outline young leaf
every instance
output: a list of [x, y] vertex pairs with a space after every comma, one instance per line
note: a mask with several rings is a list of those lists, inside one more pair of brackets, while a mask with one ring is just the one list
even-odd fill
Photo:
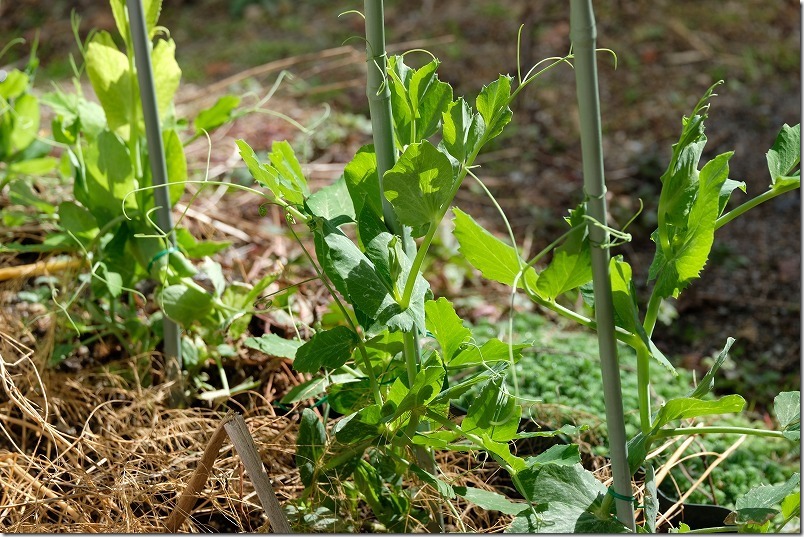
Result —
[[296, 465], [299, 470], [302, 483], [308, 488], [314, 483], [316, 475], [316, 468], [320, 465], [325, 453], [326, 433], [324, 426], [313, 410], [306, 408], [302, 411], [302, 415], [297, 438], [297, 448], [295, 457]]
[[377, 165], [373, 145], [367, 145], [360, 148], [355, 156], [346, 166], [344, 170], [344, 177], [352, 202], [355, 214], [360, 215], [366, 205], [379, 218], [382, 214], [382, 202], [377, 173]]
[[[481, 272], [485, 278], [512, 286], [521, 266], [526, 265], [515, 249], [494, 236], [475, 222], [471, 216], [457, 208], [453, 208], [455, 229], [454, 234], [459, 243], [459, 250], [473, 266]], [[538, 275], [534, 269], [530, 266], [516, 284], [519, 289], [523, 287], [522, 279], [527, 278], [528, 285], [531, 290], [536, 291]]]
[[708, 393], [714, 389], [714, 378], [716, 373], [728, 357], [728, 352], [735, 341], [734, 338], [729, 337], [723, 350], [718, 354], [713, 365], [700, 381], [697, 386], [688, 396], [688, 397], [701, 399]]
[[258, 338], [250, 337], [245, 340], [245, 345], [250, 348], [257, 350], [267, 355], [272, 356], [290, 359], [294, 359], [298, 349], [305, 343], [297, 340], [289, 340], [272, 333], [268, 332]]
[[654, 419], [654, 431], [675, 420], [699, 417], [709, 415], [733, 413], [738, 413], [742, 411], [746, 402], [740, 395], [729, 395], [716, 400], [703, 400], [695, 398], [674, 398], [667, 401], [660, 409]]
[[234, 112], [240, 104], [241, 97], [233, 95], [225, 95], [217, 100], [214, 105], [198, 113], [193, 123], [197, 136], [205, 131], [209, 133], [220, 126], [232, 120]]
[[745, 182], [736, 181], [728, 178], [723, 184], [719, 195], [718, 212], [718, 217], [722, 215], [729, 200], [734, 190], [739, 189], [746, 193], [746, 186]]
[[98, 226], [97, 221], [93, 215], [86, 209], [70, 201], [65, 201], [60, 204], [58, 208], [59, 221], [62, 228], [74, 235], [86, 246], [98, 233]]
[[433, 300], [425, 302], [425, 324], [428, 331], [432, 333], [438, 342], [442, 352], [442, 356], [445, 362], [449, 362], [459, 350], [463, 344], [471, 338], [471, 331], [463, 325], [461, 319], [456, 313], [451, 303], [446, 298], [442, 297], [437, 300]]
[[337, 225], [348, 222], [354, 222], [355, 218], [355, 210], [352, 204], [352, 200], [349, 196], [349, 191], [342, 176], [337, 181], [313, 193], [307, 200], [307, 207], [316, 215], [331, 221]]
[[37, 137], [40, 124], [40, 116], [39, 103], [37, 98], [30, 94], [24, 94], [15, 100], [14, 105], [14, 111], [15, 119], [13, 128], [9, 136], [9, 152], [14, 153], [21, 151], [28, 147]]
[[325, 377], [315, 377], [310, 380], [294, 387], [285, 394], [280, 401], [280, 403], [287, 405], [313, 398], [325, 392], [329, 384], [329, 380]]
[[425, 407], [438, 395], [441, 390], [445, 374], [444, 368], [440, 364], [431, 362], [422, 367], [417, 374], [412, 387], [399, 403], [394, 413], [394, 417], [398, 418], [411, 411], [420, 411]]
[[529, 457], [525, 460], [528, 467], [537, 469], [547, 464], [570, 465], [574, 465], [581, 462], [579, 449], [578, 445], [574, 444], [562, 445], [561, 444], [552, 446], [545, 451], [533, 457]]
[[[107, 130], [85, 149], [84, 155], [86, 166], [86, 186], [88, 198], [85, 204], [99, 222], [107, 222], [120, 214], [122, 210], [122, 202], [128, 193], [134, 190], [136, 186], [127, 147], [119, 137]], [[128, 196], [127, 201], [127, 208], [135, 208], [135, 196]]]
[[430, 226], [436, 226], [452, 199], [454, 181], [453, 169], [448, 157], [429, 142], [425, 141], [408, 146], [395, 165], [384, 176], [385, 197], [394, 205], [394, 210], [402, 224], [412, 227], [413, 237], [422, 237]]
[[782, 392], [774, 398], [774, 411], [786, 438], [796, 441], [800, 440], [800, 412], [801, 408], [800, 401], [800, 391], [792, 391], [790, 392]]
[[175, 58], [176, 45], [172, 39], [160, 39], [155, 45], [151, 53], [156, 93], [157, 107], [160, 119], [164, 121], [173, 114], [173, 99], [180, 83], [181, 70]]
[[285, 197], [293, 203], [302, 203], [304, 199], [310, 195], [306, 179], [303, 174], [301, 167], [290, 144], [285, 140], [273, 142], [271, 151], [268, 155], [272, 165], [278, 176], [279, 184], [283, 187]]
[[189, 259], [201, 259], [208, 256], [211, 256], [229, 247], [233, 243], [230, 241], [197, 241], [187, 229], [183, 228], [178, 228], [175, 230], [178, 243]]
[[565, 218], [571, 228], [576, 227], [563, 243], [555, 249], [550, 265], [541, 272], [537, 284], [537, 289], [540, 295], [550, 300], [554, 300], [559, 295], [576, 288], [590, 281], [592, 277], [590, 250], [587, 235], [587, 229], [584, 218], [585, 207], [581, 205], [570, 212], [570, 216]]
[[338, 422], [333, 430], [336, 440], [344, 444], [352, 444], [379, 434], [379, 425], [383, 418], [380, 405], [373, 404], [363, 408], [356, 413], [346, 417]]
[[167, 172], [167, 178], [169, 185], [169, 197], [171, 205], [176, 204], [184, 193], [185, 187], [185, 183], [188, 178], [186, 157], [184, 151], [183, 145], [175, 129], [163, 130], [163, 143], [164, 147]]
[[126, 55], [119, 51], [108, 32], [100, 31], [94, 35], [87, 47], [86, 56], [86, 66], [88, 75], [93, 88], [104, 110], [109, 128], [121, 135], [126, 140], [129, 136], [129, 125], [137, 121], [136, 108], [132, 108], [132, 103], [138, 102], [138, 93], [132, 94], [137, 91], [135, 75], [129, 69], [129, 64]]
[[775, 141], [771, 149], [767, 152], [766, 157], [771, 178], [771, 186], [776, 185], [780, 180], [789, 179], [793, 179], [795, 168], [800, 164], [800, 124], [793, 127], [784, 124]]
[[452, 486], [430, 473], [414, 464], [411, 463], [410, 470], [425, 483], [434, 488], [443, 499], [451, 499], [455, 498], [456, 493]]
[[31, 78], [24, 72], [17, 69], [13, 69], [6, 72], [6, 77], [0, 84], [0, 98], [7, 100], [15, 99], [24, 93], [28, 87]]
[[[447, 368], [452, 369], [460, 369], [476, 365], [481, 365], [488, 366], [494, 363], [502, 361], [509, 362], [511, 358], [509, 354], [509, 344], [493, 337], [480, 346], [476, 345], [468, 345], [464, 348], [448, 362]], [[513, 358], [516, 363], [521, 357], [522, 349], [529, 347], [529, 344], [514, 344], [511, 346], [513, 353]]]
[[512, 76], [507, 75], [500, 75], [497, 80], [483, 87], [476, 100], [476, 107], [483, 119], [486, 127], [486, 136], [489, 141], [499, 135], [512, 118], [512, 112], [508, 105], [510, 100]]
[[318, 332], [312, 338], [297, 349], [293, 365], [294, 369], [300, 372], [314, 373], [323, 367], [329, 369], [335, 369], [343, 365], [350, 359], [352, 351], [358, 342], [358, 336], [349, 328], [342, 326], [338, 326], [329, 330]]
[[456, 101], [452, 102], [443, 114], [442, 125], [443, 136], [442, 142], [446, 150], [457, 160], [462, 163], [466, 163], [470, 156], [476, 152], [485, 131], [485, 123], [482, 116], [477, 113], [473, 113], [471, 107], [461, 96]]

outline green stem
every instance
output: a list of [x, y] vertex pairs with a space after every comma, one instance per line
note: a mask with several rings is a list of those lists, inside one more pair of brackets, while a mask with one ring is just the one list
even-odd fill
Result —
[[793, 518], [800, 517], [800, 506], [799, 506], [775, 527], [773, 533], [781, 533], [783, 528], [790, 522]]
[[652, 440], [676, 436], [685, 436], [703, 434], [741, 434], [774, 438], [785, 438], [781, 431], [773, 431], [743, 427], [729, 426], [707, 426], [705, 427], [687, 427], [667, 429], [662, 429], [651, 435], [648, 439]]
[[766, 201], [774, 198], [780, 195], [800, 187], [800, 183], [792, 183], [788, 185], [784, 185], [777, 188], [772, 188], [764, 193], [744, 203], [736, 208], [721, 216], [716, 220], [715, 227], [716, 230], [751, 209]]
[[[400, 306], [403, 310], [409, 307], [416, 280], [419, 274], [430, 245], [438, 228], [438, 224], [434, 221], [430, 226], [419, 247], [413, 260], [411, 268], [406, 279], [403, 294], [400, 302]], [[441, 218], [436, 221], [440, 222]]]
[[651, 420], [650, 381], [650, 352], [648, 348], [644, 343], [640, 341], [641, 345], [636, 347], [637, 359], [637, 387], [640, 422], [640, 426], [643, 433], [647, 435], [650, 431], [652, 427]]
[[719, 526], [721, 527], [716, 527], [696, 529], [692, 529], [685, 532], [687, 534], [698, 534], [721, 533], [732, 533], [736, 532], [736, 526]]
[[643, 323], [643, 327], [649, 339], [651, 337], [657, 321], [660, 307], [663, 299], [656, 291], [656, 286], [654, 288], [648, 303], [645, 316]]

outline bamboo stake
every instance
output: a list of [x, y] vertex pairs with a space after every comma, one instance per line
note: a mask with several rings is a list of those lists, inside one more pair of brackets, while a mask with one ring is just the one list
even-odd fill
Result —
[[[592, 0], [571, 0], [571, 37], [574, 54], [578, 104], [581, 126], [581, 140], [583, 163], [584, 187], [587, 198], [587, 214], [605, 226], [606, 220], [605, 180], [603, 170], [602, 137], [596, 61], [596, 31]], [[614, 489], [621, 496], [632, 496], [631, 476], [628, 463], [620, 377], [616, 345], [611, 284], [609, 270], [609, 251], [604, 246], [609, 240], [608, 232], [600, 226], [589, 225], [595, 306], [595, 312], [599, 345]], [[635, 532], [634, 511], [632, 501], [616, 499], [618, 520]]]
[[49, 259], [31, 264], [0, 268], [0, 281], [4, 281], [19, 278], [28, 278], [81, 267], [86, 261], [82, 259]]
[[[142, 0], [128, 0], [126, 4], [128, 9], [130, 29], [133, 43], [142, 108], [146, 131], [146, 137], [153, 184], [163, 188], [154, 188], [155, 203], [158, 207], [157, 216], [157, 223], [163, 233], [167, 233], [170, 245], [175, 247], [176, 241], [173, 224], [168, 186], [167, 170], [150, 52], [151, 46], [145, 22]], [[165, 316], [163, 321], [164, 341], [164, 350], [166, 358], [166, 376], [173, 384], [170, 394], [170, 402], [173, 407], [178, 406], [183, 402], [184, 392], [182, 377], [182, 361], [179, 324]]]

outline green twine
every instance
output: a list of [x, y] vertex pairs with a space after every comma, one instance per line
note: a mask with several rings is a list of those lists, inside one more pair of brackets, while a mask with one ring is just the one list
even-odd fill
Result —
[[162, 250], [154, 255], [148, 264], [146, 271], [150, 274], [151, 269], [154, 263], [162, 257], [171, 253], [180, 251], [176, 246], [173, 246]]

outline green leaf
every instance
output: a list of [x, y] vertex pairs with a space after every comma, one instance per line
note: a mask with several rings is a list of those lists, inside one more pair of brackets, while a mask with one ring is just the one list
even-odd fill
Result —
[[394, 413], [394, 417], [399, 417], [408, 412], [413, 411], [420, 411], [430, 403], [440, 393], [446, 371], [438, 364], [428, 363], [417, 373], [414, 383], [407, 394], [398, 405]]
[[402, 224], [412, 227], [413, 237], [421, 237], [426, 233], [429, 227], [437, 225], [447, 206], [452, 200], [455, 179], [452, 166], [448, 157], [429, 142], [425, 141], [408, 146], [395, 165], [384, 175], [384, 187], [386, 198], [393, 204], [394, 210]]
[[477, 113], [473, 113], [471, 107], [461, 96], [456, 101], [452, 102], [443, 114], [442, 125], [443, 135], [442, 142], [446, 150], [457, 160], [462, 163], [466, 163], [472, 155], [477, 152], [485, 130], [485, 123], [482, 117]]
[[771, 518], [780, 512], [780, 504], [800, 486], [800, 473], [794, 473], [786, 483], [775, 485], [761, 485], [753, 488], [735, 502], [735, 510], [737, 514], [737, 522], [741, 524], [749, 523], [760, 524]]
[[488, 381], [471, 404], [464, 419], [461, 424], [461, 428], [466, 434], [485, 435], [497, 442], [507, 442], [516, 436], [521, 417], [522, 409], [515, 399], [509, 395], [503, 386], [503, 378], [498, 378]]
[[694, 418], [702, 416], [742, 412], [746, 401], [737, 394], [725, 396], [717, 400], [703, 400], [695, 398], [676, 398], [668, 400], [660, 409], [654, 419], [654, 431], [675, 420]]
[[225, 95], [217, 100], [214, 105], [199, 112], [193, 122], [196, 134], [201, 134], [205, 131], [208, 133], [221, 126], [233, 120], [233, 114], [241, 102], [241, 97], [233, 95]]
[[771, 186], [775, 185], [781, 180], [792, 177], [793, 173], [800, 162], [800, 124], [791, 127], [784, 123], [771, 149], [767, 152], [766, 157], [769, 171], [771, 178]]
[[485, 381], [490, 378], [501, 375], [510, 364], [504, 361], [495, 363], [486, 369], [482, 369], [473, 373], [459, 383], [451, 385], [446, 389], [440, 392], [432, 402], [434, 404], [443, 404], [458, 398], [467, 392], [475, 385]]
[[727, 179], [723, 184], [719, 195], [718, 212], [718, 217], [722, 215], [727, 204], [734, 190], [739, 189], [746, 193], [746, 183], [729, 179]]
[[280, 403], [288, 405], [316, 397], [325, 392], [330, 382], [324, 377], [314, 377], [314, 378], [292, 388], [280, 401]]
[[297, 349], [293, 366], [296, 371], [313, 373], [324, 367], [330, 369], [335, 369], [345, 364], [351, 356], [352, 351], [358, 342], [358, 336], [349, 328], [342, 326], [338, 326], [329, 330], [318, 332], [312, 338]]
[[506, 530], [507, 533], [597, 533], [602, 534], [627, 532], [626, 527], [614, 518], [595, 514], [601, 500], [607, 491], [605, 486], [579, 464], [570, 466], [549, 464], [543, 467], [522, 485], [527, 489], [522, 491], [531, 502], [544, 505], [539, 508], [538, 513], [527, 511], [518, 516]]
[[185, 228], [177, 228], [175, 231], [178, 244], [189, 258], [194, 259], [201, 259], [204, 257], [211, 256], [229, 247], [233, 243], [230, 241], [197, 241], [189, 231]]
[[441, 497], [445, 499], [454, 499], [456, 494], [452, 486], [423, 469], [412, 463], [409, 469], [425, 483], [429, 485], [438, 492]]
[[658, 494], [653, 465], [646, 462], [645, 467], [646, 476], [645, 481], [645, 490], [643, 499], [644, 509], [645, 529], [650, 533], [656, 533], [656, 525], [658, 513], [660, 508], [659, 503]]
[[410, 144], [421, 142], [435, 133], [444, 111], [452, 100], [452, 86], [439, 80], [436, 71], [440, 62], [433, 60], [416, 71], [405, 65], [401, 56], [389, 57], [388, 68], [392, 106], [398, 147], [402, 148]]
[[335, 437], [338, 441], [344, 444], [353, 444], [362, 440], [379, 435], [379, 425], [382, 420], [381, 406], [373, 404], [363, 408], [356, 413], [340, 420], [333, 429]]
[[[127, 194], [133, 191], [136, 185], [127, 147], [118, 136], [107, 130], [100, 134], [94, 143], [89, 144], [84, 153], [86, 168], [86, 189], [88, 198], [85, 204], [99, 222], [108, 222], [122, 213], [122, 203]], [[136, 208], [136, 196], [127, 196], [126, 207], [132, 209]]]
[[367, 145], [360, 148], [355, 156], [346, 166], [344, 170], [344, 177], [352, 202], [355, 214], [360, 215], [363, 209], [367, 205], [378, 218], [383, 214], [376, 159], [373, 145]]
[[88, 210], [70, 201], [65, 201], [60, 204], [58, 208], [59, 220], [62, 228], [76, 236], [85, 247], [98, 234], [98, 225], [97, 221]]
[[242, 157], [252, 175], [258, 183], [267, 188], [278, 198], [285, 199], [291, 203], [301, 205], [306, 197], [310, 195], [306, 180], [302, 174], [301, 167], [290, 145], [285, 141], [274, 142], [269, 157], [271, 164], [261, 164], [253, 150], [245, 141], [240, 139], [236, 141]]
[[581, 462], [579, 448], [577, 444], [572, 444], [562, 445], [561, 444], [552, 446], [545, 451], [533, 457], [529, 457], [525, 459], [528, 468], [538, 469], [542, 466], [549, 464], [566, 465], [572, 466]]
[[185, 183], [188, 179], [187, 164], [183, 145], [176, 131], [172, 129], [163, 131], [163, 141], [166, 163], [167, 178], [169, 185], [169, 197], [171, 206], [176, 204], [184, 193], [185, 187]]
[[476, 100], [476, 107], [483, 119], [486, 127], [486, 136], [487, 140], [491, 140], [499, 135], [512, 118], [512, 112], [508, 105], [511, 98], [511, 85], [512, 77], [508, 75], [500, 75], [497, 80], [483, 87]]
[[132, 108], [132, 103], [139, 103], [139, 98], [135, 76], [129, 69], [129, 64], [127, 56], [118, 50], [110, 34], [104, 31], [100, 31], [94, 35], [87, 47], [86, 56], [86, 66], [89, 79], [105, 113], [109, 128], [126, 139], [129, 137], [129, 126], [137, 120], [136, 108]]
[[245, 345], [250, 348], [257, 350], [267, 355], [290, 359], [296, 358], [297, 350], [305, 343], [297, 340], [288, 340], [270, 332], [264, 334], [258, 338], [250, 337], [245, 340]]
[[444, 362], [449, 362], [459, 350], [463, 344], [471, 338], [471, 331], [464, 326], [460, 318], [456, 313], [451, 303], [446, 298], [442, 297], [437, 300], [433, 300], [425, 302], [425, 324], [428, 331], [432, 333], [439, 344]]
[[39, 103], [37, 98], [30, 94], [24, 94], [16, 99], [14, 103], [14, 111], [15, 119], [13, 129], [9, 137], [10, 149], [12, 153], [26, 149], [37, 137], [40, 124], [40, 116]]
[[795, 491], [784, 498], [781, 503], [781, 511], [783, 519], [790, 519], [794, 516], [798, 516], [800, 513], [800, 491]]
[[213, 304], [213, 299], [212, 295], [198, 288], [181, 284], [175, 284], [167, 287], [162, 290], [160, 303], [166, 315], [175, 321], [186, 326], [197, 320], [204, 318], [207, 314], [211, 312]]
[[537, 286], [539, 294], [550, 300], [554, 300], [559, 295], [576, 288], [590, 281], [592, 277], [590, 249], [587, 237], [587, 227], [584, 220], [585, 208], [583, 203], [570, 212], [570, 216], [565, 219], [572, 228], [578, 228], [571, 232], [563, 243], [555, 249], [551, 263], [539, 275]]
[[59, 161], [52, 157], [40, 157], [42, 158], [27, 159], [15, 162], [9, 163], [7, 169], [9, 175], [24, 175], [41, 176], [49, 173], [55, 169], [58, 165]]
[[800, 411], [801, 407], [800, 398], [800, 391], [792, 391], [790, 392], [780, 392], [774, 399], [774, 411], [786, 438], [796, 441], [800, 440]]
[[156, 93], [157, 107], [160, 119], [164, 122], [173, 115], [173, 99], [180, 84], [181, 70], [175, 58], [176, 45], [172, 39], [160, 39], [156, 43], [151, 54]]
[[6, 77], [0, 84], [0, 98], [7, 100], [15, 99], [24, 93], [28, 87], [30, 80], [28, 75], [18, 69], [12, 69], [6, 72]]
[[311, 195], [306, 202], [308, 207], [315, 216], [321, 217], [331, 221], [337, 225], [341, 225], [342, 222], [350, 222], [355, 220], [355, 211], [346, 182], [342, 176], [334, 183], [319, 190]]
[[716, 373], [728, 357], [728, 352], [735, 341], [734, 338], [729, 337], [723, 350], [717, 356], [712, 366], [700, 381], [697, 386], [688, 396], [689, 397], [701, 399], [703, 397], [714, 389], [714, 378]]
[[521, 502], [514, 502], [499, 493], [473, 487], [454, 487], [455, 493], [460, 496], [464, 497], [467, 501], [480, 507], [485, 510], [491, 510], [510, 515], [517, 515], [530, 507], [529, 505]]
[[324, 426], [313, 410], [306, 408], [303, 410], [297, 438], [297, 448], [295, 457], [296, 465], [299, 470], [302, 483], [307, 487], [311, 486], [315, 481], [317, 467], [319, 467], [325, 453], [325, 447], [327, 438]]
[[[520, 269], [525, 263], [514, 248], [506, 244], [483, 228], [470, 216], [456, 207], [453, 211], [455, 215], [454, 222], [455, 226], [454, 234], [459, 243], [459, 251], [464, 255], [471, 265], [480, 271], [485, 278], [512, 286]], [[530, 267], [525, 270], [524, 278], [527, 278], [528, 287], [535, 292], [537, 285], [538, 276], [534, 268]], [[517, 280], [517, 288], [523, 288], [522, 277]]]

